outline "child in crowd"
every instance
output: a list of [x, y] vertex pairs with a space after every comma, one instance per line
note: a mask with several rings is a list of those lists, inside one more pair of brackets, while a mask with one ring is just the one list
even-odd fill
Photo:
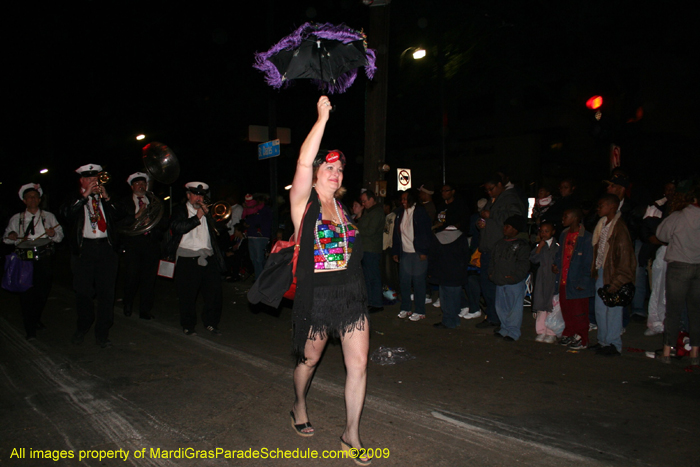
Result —
[[589, 341], [589, 300], [595, 293], [595, 285], [591, 275], [591, 266], [593, 259], [592, 235], [586, 231], [582, 223], [583, 213], [579, 208], [565, 210], [562, 219], [562, 224], [565, 228], [560, 235], [560, 249], [555, 261], [554, 272], [559, 274], [559, 285], [558, 289], [560, 304], [565, 325], [560, 344], [568, 347], [573, 350], [587, 349]]
[[467, 282], [467, 272], [471, 256], [468, 238], [454, 226], [449, 226], [432, 237], [429, 258], [429, 277], [432, 282], [439, 284], [439, 290], [442, 314], [442, 321], [433, 325], [439, 329], [454, 328], [459, 325], [463, 285]]
[[[597, 291], [607, 285], [609, 294], [615, 294], [625, 284], [635, 282], [637, 262], [629, 232], [617, 209], [621, 201], [617, 196], [609, 194], [599, 198], [597, 211], [601, 218], [597, 224], [593, 236], [593, 258], [591, 274], [596, 281], [595, 287]], [[596, 350], [596, 354], [606, 356], [619, 356], [622, 348], [621, 336], [622, 332], [622, 306], [609, 307], [605, 304], [600, 296], [595, 294], [595, 314], [598, 327]]]
[[498, 337], [502, 337], [506, 341], [514, 341], [520, 338], [527, 276], [530, 268], [530, 247], [527, 241], [518, 237], [518, 233], [526, 233], [527, 222], [524, 216], [516, 215], [508, 218], [504, 221], [503, 232], [504, 238], [497, 241], [493, 248], [488, 270], [489, 279], [497, 285], [495, 305], [497, 315], [502, 325], [493, 333]]
[[552, 223], [541, 223], [539, 229], [540, 242], [530, 255], [530, 262], [539, 265], [534, 284], [532, 308], [536, 315], [536, 342], [555, 343], [557, 333], [546, 327], [545, 323], [547, 315], [552, 312], [553, 297], [556, 292], [556, 285], [557, 275], [554, 271], [555, 258], [559, 250], [559, 244], [552, 238], [555, 232]]

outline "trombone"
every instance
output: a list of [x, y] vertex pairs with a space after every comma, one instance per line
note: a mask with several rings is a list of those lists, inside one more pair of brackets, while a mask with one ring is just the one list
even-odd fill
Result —
[[212, 203], [210, 198], [205, 196], [202, 201], [202, 205], [208, 208], [211, 215], [214, 221], [217, 222], [227, 220], [230, 218], [232, 211], [231, 205], [227, 202], [222, 200], [215, 203]]

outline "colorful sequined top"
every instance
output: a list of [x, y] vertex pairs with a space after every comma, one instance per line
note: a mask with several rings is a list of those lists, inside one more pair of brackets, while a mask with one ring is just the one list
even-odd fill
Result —
[[314, 241], [314, 266], [315, 270], [341, 269], [346, 267], [352, 253], [353, 246], [356, 238], [357, 228], [353, 224], [348, 223], [347, 239], [348, 243], [347, 248], [347, 258], [345, 258], [345, 245], [343, 231], [343, 226], [329, 220], [322, 220], [322, 213], [320, 213], [316, 226], [317, 241]]

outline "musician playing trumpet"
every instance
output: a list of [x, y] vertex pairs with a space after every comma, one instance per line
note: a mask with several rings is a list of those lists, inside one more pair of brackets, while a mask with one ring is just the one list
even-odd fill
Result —
[[58, 243], [62, 241], [64, 236], [63, 230], [53, 214], [40, 208], [43, 191], [39, 184], [29, 183], [21, 187], [18, 195], [27, 208], [22, 212], [14, 215], [10, 220], [3, 237], [4, 243], [16, 245], [19, 252], [25, 252], [25, 260], [34, 260], [33, 269], [33, 286], [26, 291], [20, 294], [20, 303], [27, 340], [35, 340], [37, 331], [46, 328], [41, 321], [41, 316], [51, 289], [52, 281], [52, 272], [50, 250], [52, 243]]
[[[76, 295], [77, 328], [72, 340], [73, 345], [82, 345], [85, 336], [95, 322], [96, 343], [103, 348], [112, 346], [107, 336], [114, 320], [113, 309], [118, 263], [117, 221], [120, 216], [104, 185], [106, 178], [101, 166], [96, 164], [88, 164], [78, 168], [80, 189], [77, 198], [62, 207], [61, 213], [70, 224], [69, 244], [71, 248], [71, 265], [73, 272], [73, 285]], [[93, 296], [97, 298], [97, 308], [94, 307]]]
[[195, 328], [197, 320], [196, 309], [197, 296], [202, 293], [204, 300], [204, 310], [202, 318], [205, 329], [215, 336], [220, 334], [218, 327], [222, 311], [222, 274], [226, 269], [223, 256], [217, 243], [215, 223], [204, 200], [210, 187], [205, 183], [196, 181], [185, 184], [187, 202], [174, 207], [170, 222], [172, 237], [168, 246], [169, 257], [176, 257], [175, 280], [180, 310], [180, 320], [183, 331], [187, 336], [196, 335]]

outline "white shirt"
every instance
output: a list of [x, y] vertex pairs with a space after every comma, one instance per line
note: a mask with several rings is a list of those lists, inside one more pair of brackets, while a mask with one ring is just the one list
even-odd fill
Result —
[[408, 253], [415, 253], [415, 249], [413, 243], [414, 238], [413, 221], [413, 216], [415, 209], [415, 205], [404, 210], [404, 215], [401, 221], [401, 230], [402, 248], [403, 252]]
[[235, 230], [234, 228], [236, 224], [238, 224], [241, 220], [243, 212], [243, 208], [240, 204], [236, 204], [231, 207], [231, 213], [230, 218], [227, 224], [226, 224], [229, 235], [233, 235]]
[[[183, 235], [179, 245], [179, 248], [196, 251], [206, 249], [212, 249], [206, 217], [202, 216], [200, 223], [197, 227], [191, 230]], [[188, 201], [186, 205], [189, 217], [196, 216], [197, 210]]]
[[[39, 237], [43, 238], [47, 238], [56, 243], [61, 242], [64, 237], [64, 233], [55, 216], [52, 213], [39, 209], [35, 215], [26, 210], [13, 216], [10, 220], [3, 236], [3, 242], [7, 244], [15, 244], [21, 241], [27, 228], [32, 222], [32, 217], [34, 217], [34, 234], [29, 234], [28, 239], [33, 240]], [[45, 231], [45, 227], [49, 228], [53, 227], [55, 231], [54, 237], [48, 237], [48, 235], [44, 235]], [[12, 231], [18, 235], [18, 239], [14, 241], [7, 238]]]
[[[140, 197], [135, 194], [133, 194], [133, 199], [135, 207], [135, 213], [138, 212], [139, 208], [139, 198]], [[141, 196], [143, 204], [146, 205], [150, 204], [149, 200], [145, 195]]]

